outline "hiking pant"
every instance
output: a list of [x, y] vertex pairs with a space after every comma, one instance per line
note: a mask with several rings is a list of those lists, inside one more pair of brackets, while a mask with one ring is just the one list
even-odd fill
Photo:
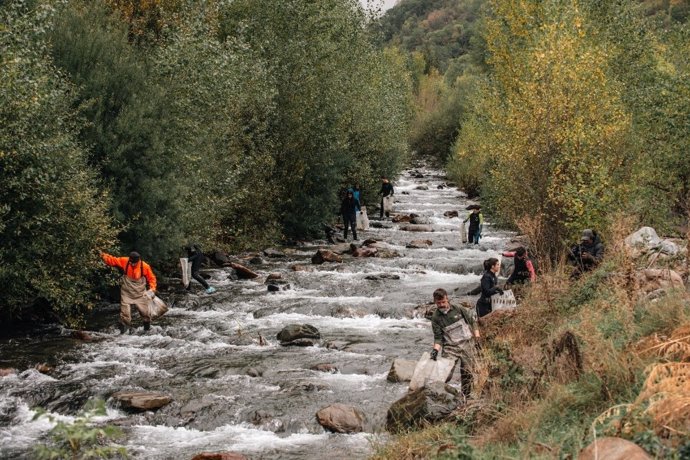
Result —
[[344, 238], [347, 239], [348, 233], [348, 227], [351, 228], [354, 241], [357, 240], [356, 223], [356, 214], [343, 214], [344, 228]]
[[135, 306], [144, 323], [151, 323], [149, 301], [151, 300], [145, 295], [146, 289], [146, 281], [144, 277], [134, 280], [124, 275], [121, 278], [121, 299], [120, 322], [126, 326], [131, 326], [131, 305]]
[[209, 287], [209, 285], [205, 279], [200, 275], [199, 271], [197, 271], [192, 273], [192, 277], [196, 280], [206, 289], [210, 288]]

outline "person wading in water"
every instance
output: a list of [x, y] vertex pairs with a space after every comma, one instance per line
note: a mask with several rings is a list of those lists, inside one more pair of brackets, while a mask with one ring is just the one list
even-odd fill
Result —
[[101, 252], [101, 258], [107, 265], [120, 268], [123, 272], [120, 282], [121, 290], [121, 304], [119, 329], [122, 334], [131, 326], [131, 306], [134, 305], [138, 311], [143, 321], [145, 331], [149, 331], [151, 321], [149, 303], [155, 296], [157, 280], [149, 264], [142, 261], [139, 253], [133, 251], [126, 257], [117, 257]]

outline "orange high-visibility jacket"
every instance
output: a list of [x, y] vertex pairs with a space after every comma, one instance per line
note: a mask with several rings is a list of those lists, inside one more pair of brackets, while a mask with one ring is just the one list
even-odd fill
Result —
[[117, 267], [125, 271], [125, 275], [130, 278], [136, 280], [144, 276], [146, 279], [150, 290], [156, 291], [157, 281], [150, 265], [140, 260], [136, 265], [128, 264], [130, 257], [115, 257], [105, 253], [100, 253], [103, 260], [107, 265]]

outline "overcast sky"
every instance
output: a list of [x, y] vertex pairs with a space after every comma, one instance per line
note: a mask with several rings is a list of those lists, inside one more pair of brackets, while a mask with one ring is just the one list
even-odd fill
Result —
[[[396, 0], [382, 0], [382, 5], [384, 5], [382, 7], [384, 11], [392, 7], [398, 1]], [[360, 0], [361, 4], [365, 6], [366, 8], [367, 4], [367, 0]], [[377, 1], [381, 1], [381, 0], [374, 0]]]

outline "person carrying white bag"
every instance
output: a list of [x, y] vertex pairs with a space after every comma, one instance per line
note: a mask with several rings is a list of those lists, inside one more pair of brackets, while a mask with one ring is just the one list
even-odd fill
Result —
[[434, 345], [430, 355], [432, 360], [436, 360], [442, 350], [442, 357], [455, 360], [455, 367], [449, 383], [453, 384], [460, 383], [463, 395], [467, 398], [470, 394], [472, 386], [475, 355], [475, 349], [480, 338], [480, 334], [474, 313], [456, 305], [452, 305], [449, 301], [447, 292], [440, 288], [433, 292], [433, 298], [437, 308], [431, 319], [434, 336]]

